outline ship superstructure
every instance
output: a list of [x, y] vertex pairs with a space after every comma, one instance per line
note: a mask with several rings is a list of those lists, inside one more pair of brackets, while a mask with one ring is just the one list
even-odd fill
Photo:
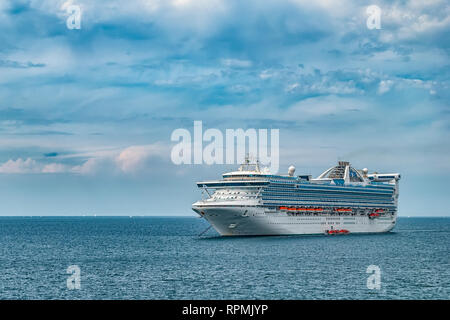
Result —
[[396, 173], [381, 174], [377, 173], [369, 174], [367, 169], [359, 170], [352, 167], [349, 162], [341, 161], [314, 179], [309, 175], [294, 175], [295, 169], [292, 165], [286, 175], [273, 175], [266, 169], [261, 170], [258, 162], [252, 163], [247, 158], [237, 171], [224, 173], [221, 180], [197, 182], [197, 186], [202, 189], [207, 198], [193, 204], [193, 210], [208, 221], [221, 235], [270, 235], [371, 233], [388, 232], [394, 228], [397, 217], [397, 208], [399, 192], [398, 185], [400, 174]]

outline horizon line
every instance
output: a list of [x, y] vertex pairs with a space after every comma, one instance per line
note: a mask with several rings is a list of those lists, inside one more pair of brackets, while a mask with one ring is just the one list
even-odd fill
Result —
[[[196, 215], [103, 215], [98, 215], [0, 215], [0, 218], [12, 218], [16, 217], [27, 218], [38, 217], [36, 218], [49, 217], [77, 217], [86, 218], [107, 217], [122, 217], [126, 218], [137, 217], [163, 217], [161, 218], [170, 217], [185, 217], [202, 218]], [[450, 218], [450, 215], [443, 215], [435, 216], [437, 215], [429, 216], [420, 216], [411, 215], [407, 216], [396, 216], [399, 218]]]

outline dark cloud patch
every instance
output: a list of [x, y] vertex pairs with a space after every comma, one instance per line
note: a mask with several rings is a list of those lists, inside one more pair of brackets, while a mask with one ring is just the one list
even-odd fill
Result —
[[69, 136], [73, 135], [73, 133], [64, 131], [48, 130], [35, 130], [37, 131], [32, 131], [20, 132], [14, 133], [17, 135], [27, 135], [34, 136], [32, 135], [43, 136], [55, 136], [59, 135], [64, 136]]
[[9, 60], [0, 60], [0, 68], [16, 68], [20, 69], [33, 68], [41, 68], [46, 66], [46, 64], [42, 63], [25, 62], [21, 62]]
[[[19, 108], [7, 108], [3, 109], [0, 109], [0, 121], [12, 121], [12, 126], [17, 127], [41, 125], [50, 125], [56, 123], [68, 123], [69, 120], [48, 115], [41, 111], [30, 108], [31, 110]], [[40, 131], [38, 134], [48, 135], [57, 133], [58, 134], [69, 134], [64, 132], [53, 131]], [[30, 131], [26, 134], [36, 134], [36, 131]]]
[[9, 5], [5, 11], [9, 14], [12, 15], [18, 15], [23, 14], [30, 10], [30, 4], [28, 0], [23, 0], [11, 1], [5, 0]]
[[49, 153], [45, 153], [44, 156], [47, 157], [56, 157], [60, 154], [56, 152], [51, 152]]

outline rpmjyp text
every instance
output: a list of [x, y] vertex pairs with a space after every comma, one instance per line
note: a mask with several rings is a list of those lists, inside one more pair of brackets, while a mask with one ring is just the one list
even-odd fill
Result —
[[269, 310], [267, 305], [227, 305], [226, 312], [227, 314], [236, 315], [247, 315], [253, 317], [251, 316], [258, 315], [263, 315], [265, 311]]

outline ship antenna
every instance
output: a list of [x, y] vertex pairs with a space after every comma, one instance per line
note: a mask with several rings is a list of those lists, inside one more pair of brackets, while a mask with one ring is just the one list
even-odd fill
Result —
[[249, 155], [250, 154], [246, 153], [245, 160], [243, 166], [244, 168], [245, 166], [245, 170], [249, 170], [249, 163], [250, 165]]

